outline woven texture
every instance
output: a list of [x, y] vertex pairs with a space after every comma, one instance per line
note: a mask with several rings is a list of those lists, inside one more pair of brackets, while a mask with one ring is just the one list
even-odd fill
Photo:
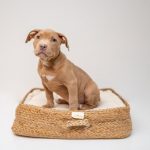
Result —
[[[74, 139], [79, 139], [108, 138], [123, 138], [127, 137], [131, 134], [132, 126], [130, 115], [130, 110], [129, 106], [125, 100], [113, 90], [111, 89], [102, 89], [105, 90], [110, 90], [118, 96], [122, 100], [125, 105], [125, 107], [121, 107], [109, 109], [97, 110], [91, 111], [93, 110], [88, 110], [84, 111], [84, 119], [78, 119], [72, 118], [72, 111], [69, 110], [65, 111], [39, 107], [31, 105], [24, 104], [25, 99], [29, 93], [30, 93], [35, 89], [33, 89], [27, 93], [23, 100], [18, 106], [16, 110], [16, 117], [13, 124], [12, 129], [13, 132], [17, 135], [33, 137], [53, 138]], [[80, 112], [80, 110], [77, 111]]]

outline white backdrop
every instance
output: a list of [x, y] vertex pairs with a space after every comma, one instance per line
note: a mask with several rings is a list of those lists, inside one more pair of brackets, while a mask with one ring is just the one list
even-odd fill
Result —
[[[92, 148], [97, 149], [101, 148], [110, 149], [108, 148], [116, 149], [125, 148], [132, 149], [143, 148], [148, 149], [150, 146], [148, 139], [150, 139], [150, 119], [146, 119], [150, 112], [149, 108], [150, 104], [149, 100], [150, 96], [150, 1], [146, 0], [60, 0], [44, 0], [40, 1], [34, 0], [15, 0], [11, 1], [7, 0], [0, 0], [0, 87], [0, 149], [5, 150], [10, 148], [15, 150], [36, 148], [38, 150], [43, 149], [68, 149], [83, 148], [90, 149]], [[34, 56], [33, 51], [32, 42], [25, 44], [25, 40], [28, 32], [35, 28], [51, 28], [64, 34], [68, 37], [70, 48], [70, 52], [62, 45], [62, 50], [72, 62], [78, 65], [91, 75], [100, 87], [111, 87], [117, 90], [121, 95], [127, 99], [131, 106], [131, 111], [133, 122], [133, 133], [129, 138], [121, 140], [107, 140], [77, 141], [57, 140], [35, 139], [17, 137], [13, 135], [10, 128], [15, 114], [15, 108], [25, 93], [30, 89], [34, 87], [40, 87], [41, 83], [37, 73], [37, 65], [38, 59]]]

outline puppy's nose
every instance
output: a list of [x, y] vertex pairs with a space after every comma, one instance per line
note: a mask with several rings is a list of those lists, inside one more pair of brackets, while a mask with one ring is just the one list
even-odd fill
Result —
[[46, 50], [47, 46], [46, 44], [41, 44], [40, 46], [40, 50]]

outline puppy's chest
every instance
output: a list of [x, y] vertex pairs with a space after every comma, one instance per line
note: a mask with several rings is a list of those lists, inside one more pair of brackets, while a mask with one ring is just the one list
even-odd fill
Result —
[[40, 77], [41, 76], [43, 80], [48, 81], [54, 81], [52, 80], [56, 79], [56, 73], [51, 71], [48, 71], [43, 69], [40, 73]]
[[42, 78], [44, 78], [49, 81], [51, 81], [56, 78], [55, 77], [54, 75], [44, 74], [43, 73]]

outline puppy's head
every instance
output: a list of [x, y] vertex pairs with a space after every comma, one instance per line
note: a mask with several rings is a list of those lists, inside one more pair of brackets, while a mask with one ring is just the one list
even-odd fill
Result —
[[40, 59], [45, 60], [47, 61], [52, 59], [58, 56], [59, 54], [61, 44], [65, 44], [68, 49], [69, 49], [69, 47], [67, 39], [63, 34], [59, 33], [49, 29], [42, 30], [40, 29], [35, 29], [31, 31], [30, 32], [27, 37], [26, 39], [26, 43], [32, 39], [34, 39], [33, 43], [34, 49], [34, 51], [35, 55], [39, 57]]

